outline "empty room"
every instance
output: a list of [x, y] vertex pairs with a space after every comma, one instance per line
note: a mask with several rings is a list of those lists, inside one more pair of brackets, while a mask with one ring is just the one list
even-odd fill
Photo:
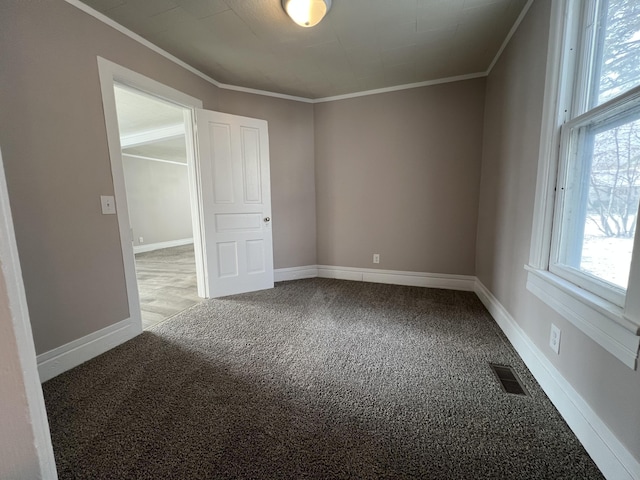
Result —
[[635, 237], [640, 195], [640, 3], [630, 0], [3, 0], [0, 6], [0, 479], [258, 479], [265, 478], [584, 479], [640, 480], [640, 239]]

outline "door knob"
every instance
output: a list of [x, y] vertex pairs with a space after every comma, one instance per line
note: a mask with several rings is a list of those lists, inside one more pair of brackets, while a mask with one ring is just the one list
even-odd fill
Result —
[[264, 222], [268, 222], [266, 223], [270, 222], [271, 218], [270, 220], [270, 217], [265, 217], [264, 220]]

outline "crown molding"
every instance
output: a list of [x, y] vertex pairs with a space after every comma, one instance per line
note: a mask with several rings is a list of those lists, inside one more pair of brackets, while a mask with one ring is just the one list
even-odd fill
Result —
[[323, 103], [386, 93], [466, 80], [484, 77], [488, 76], [526, 15], [534, 0], [528, 1], [500, 48], [489, 67], [486, 71], [407, 84], [334, 96], [315, 98], [309, 98], [250, 88], [226, 84], [222, 83], [207, 75], [173, 55], [89, 6], [79, 0], [65, 0], [65, 2], [75, 7], [167, 59], [215, 86], [222, 89], [312, 104]]
[[313, 100], [313, 103], [322, 103], [355, 98], [365, 96], [381, 94], [403, 90], [418, 88], [422, 87], [455, 82], [478, 78], [487, 76], [487, 72], [476, 72], [478, 73], [467, 74], [458, 76], [448, 77], [420, 82], [389, 87], [334, 96], [318, 98]]
[[273, 97], [282, 99], [289, 100], [311, 104], [316, 103], [317, 100], [309, 98], [285, 94], [274, 92], [255, 89], [251, 88], [232, 85], [226, 84], [217, 84], [222, 89], [247, 93], [258, 95]]
[[64, 0], [69, 4], [77, 8], [135, 41], [139, 43], [185, 69], [217, 87], [222, 86], [219, 82], [183, 61], [139, 35], [125, 27], [89, 6], [78, 0]]
[[534, 0], [528, 0], [522, 11], [516, 20], [514, 24], [507, 35], [501, 46], [487, 70], [486, 73], [487, 77], [489, 75], [496, 64], [517, 30], [524, 19], [529, 10], [532, 5]]

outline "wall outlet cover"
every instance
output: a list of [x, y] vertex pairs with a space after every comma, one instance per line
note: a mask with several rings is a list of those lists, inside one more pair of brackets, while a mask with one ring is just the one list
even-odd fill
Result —
[[560, 345], [561, 337], [561, 331], [556, 325], [552, 324], [551, 326], [550, 339], [549, 344], [552, 350], [557, 354], [559, 354]]

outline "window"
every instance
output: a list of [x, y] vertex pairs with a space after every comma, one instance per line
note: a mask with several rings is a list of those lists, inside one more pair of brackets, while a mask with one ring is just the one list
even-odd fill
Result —
[[571, 111], [575, 115], [562, 128], [562, 143], [558, 178], [550, 271], [622, 307], [624, 303], [630, 269], [640, 194], [640, 96], [624, 96], [640, 83], [640, 2], [628, 0], [603, 0], [599, 2], [581, 2], [585, 7], [581, 29], [578, 33], [581, 64], [575, 69], [578, 77], [574, 83], [584, 87], [575, 89]]
[[[557, 108], [546, 112], [549, 129], [541, 141], [541, 167], [539, 174], [531, 265], [527, 287], [625, 362], [635, 369], [640, 342], [640, 306], [627, 292], [640, 292], [640, 274], [636, 282], [634, 270], [640, 271], [640, 259], [632, 263], [634, 249], [640, 258], [640, 244], [634, 248], [640, 198], [640, 3], [636, 0], [598, 0], [587, 2], [572, 0], [555, 2], [549, 53], [550, 69], [557, 77], [547, 76], [547, 89], [553, 90], [546, 100], [550, 104], [555, 101]], [[559, 40], [560, 50], [554, 45], [554, 35]]]

